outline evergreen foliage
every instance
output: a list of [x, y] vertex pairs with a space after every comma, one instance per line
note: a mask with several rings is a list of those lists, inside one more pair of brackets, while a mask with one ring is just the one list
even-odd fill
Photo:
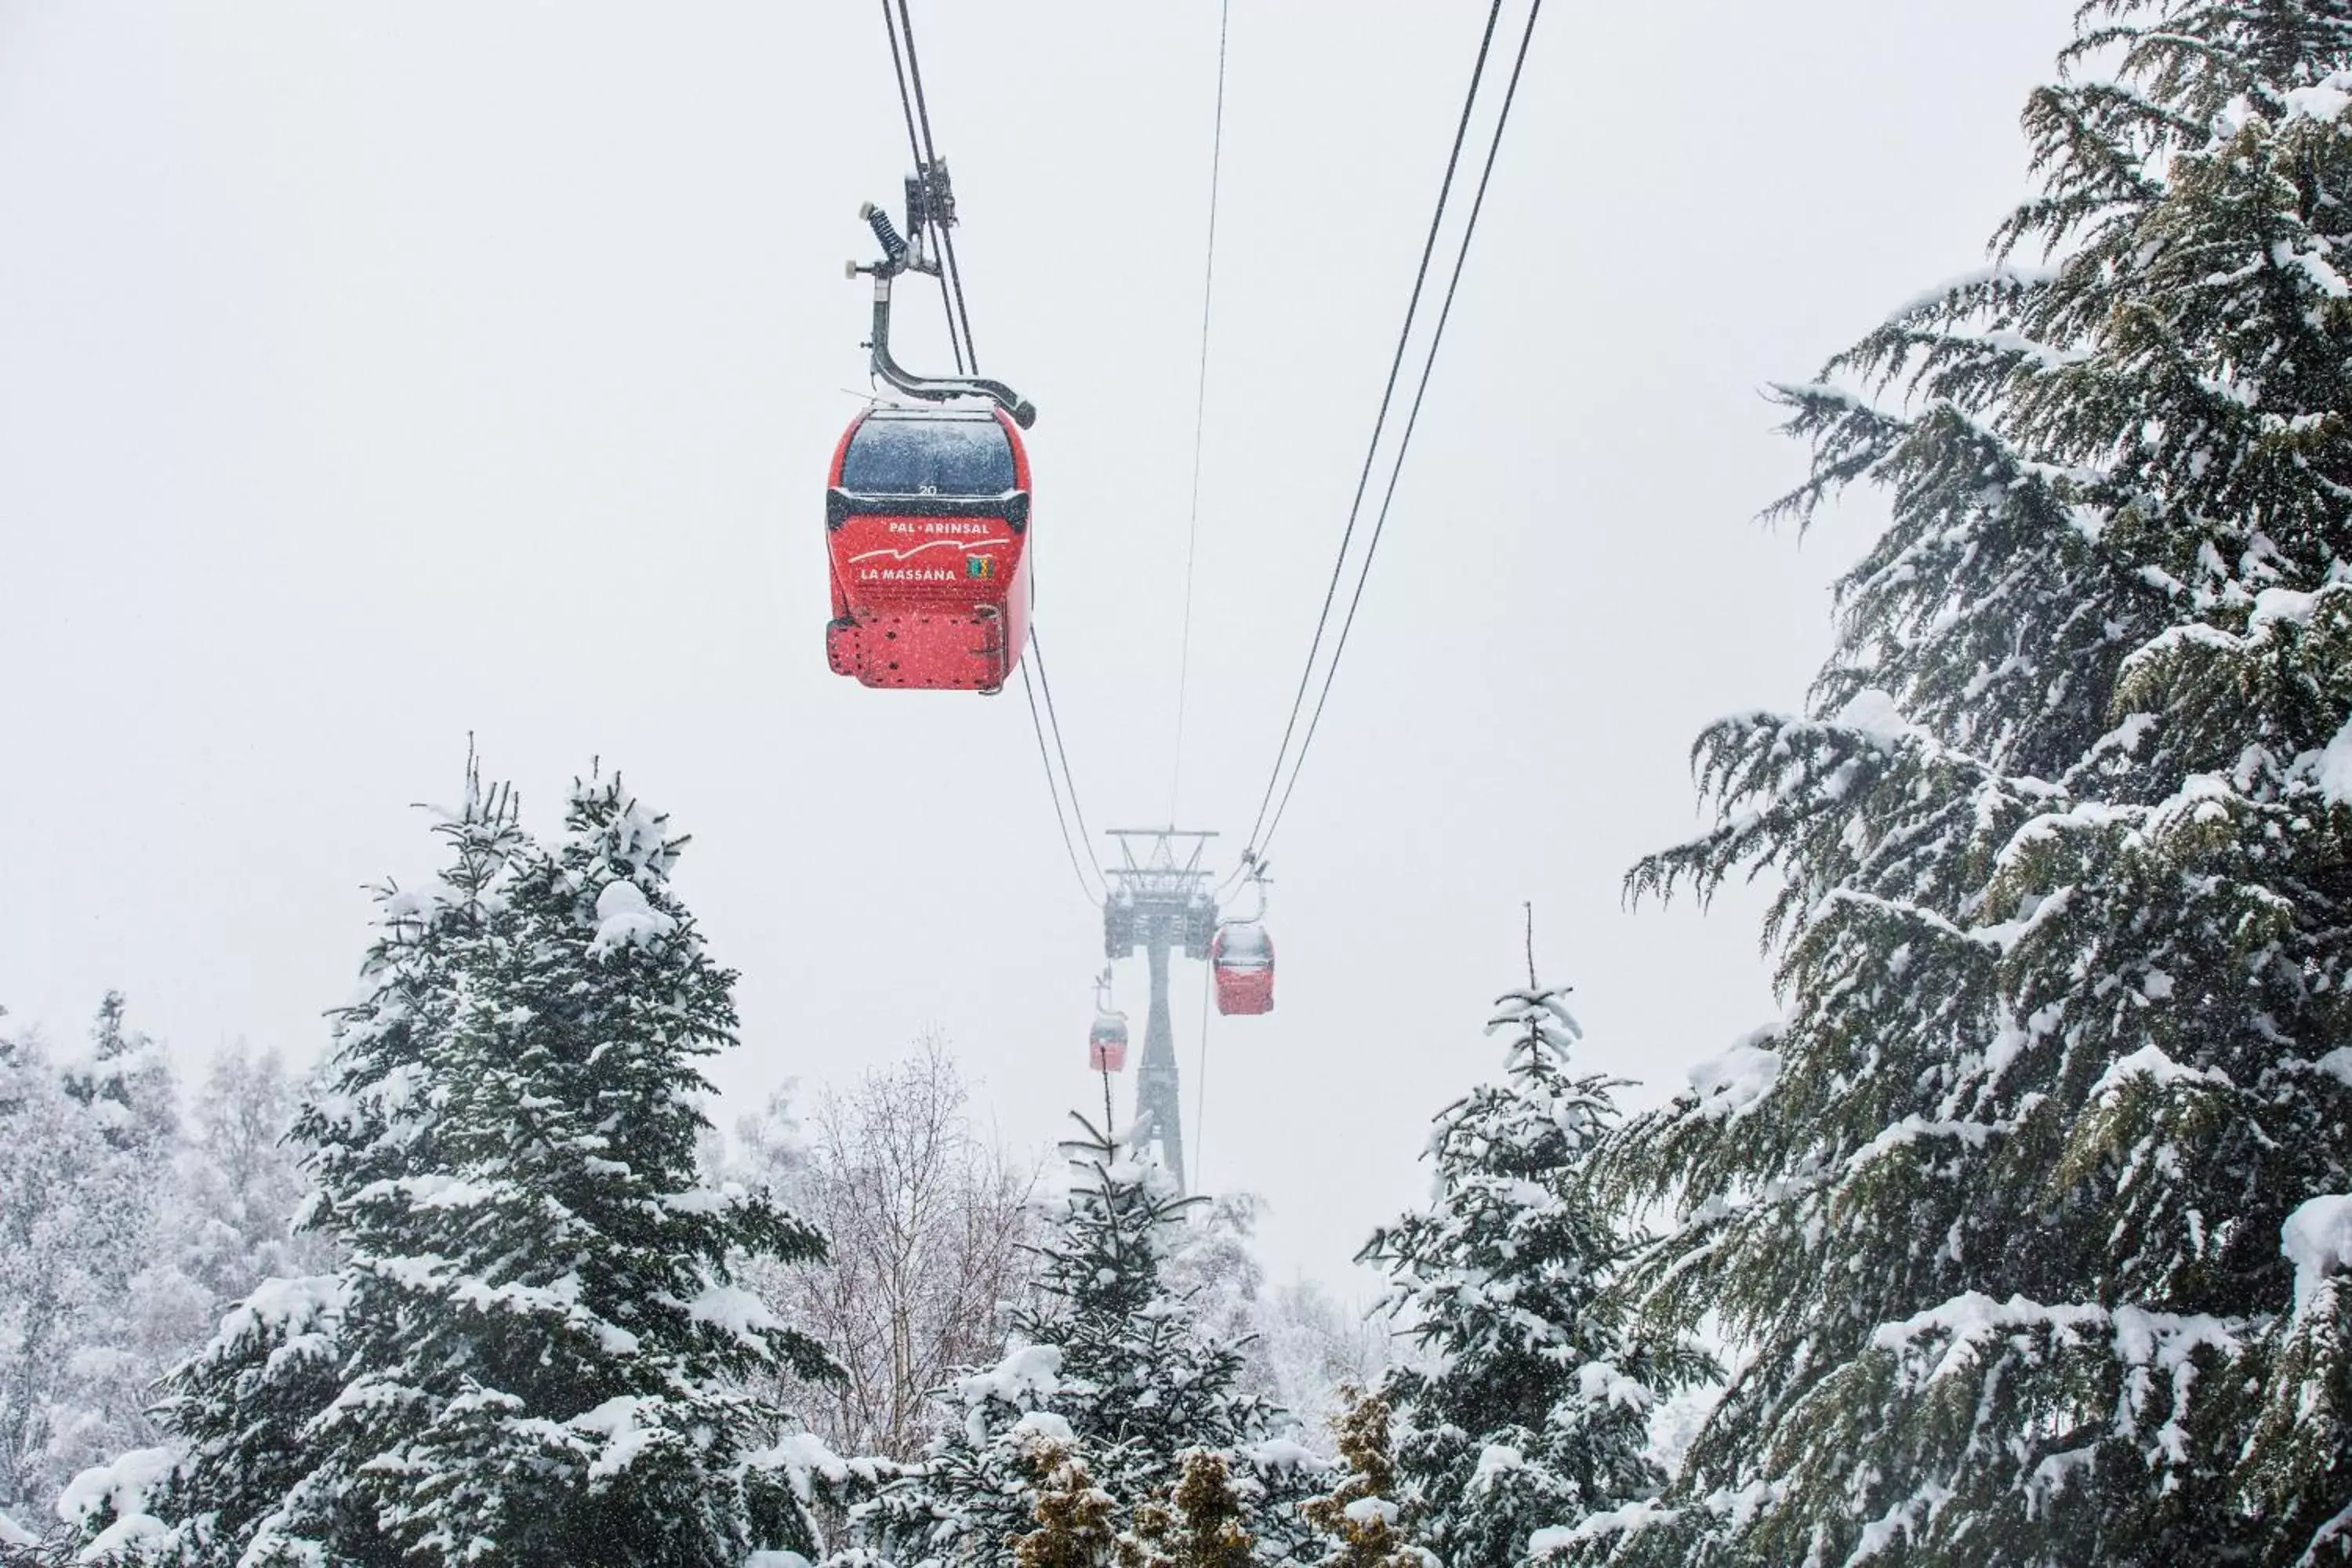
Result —
[[153, 1038], [126, 1027], [127, 1001], [120, 991], [106, 992], [91, 1029], [89, 1056], [66, 1067], [61, 1079], [67, 1094], [93, 1111], [108, 1145], [115, 1151], [134, 1156], [150, 1155], [170, 1147], [178, 1131], [176, 1087], [167, 1061]]
[[814, 1550], [795, 1486], [815, 1455], [783, 1411], [746, 1388], [755, 1372], [823, 1375], [823, 1354], [736, 1282], [743, 1258], [820, 1257], [822, 1240], [761, 1193], [703, 1187], [694, 1177], [706, 1084], [696, 1063], [733, 1041], [732, 973], [714, 965], [667, 879], [684, 841], [612, 778], [576, 786], [561, 838], [543, 847], [520, 832], [509, 795], [469, 781], [465, 805], [439, 826], [454, 853], [448, 876], [413, 892], [385, 888], [362, 1000], [341, 1016], [331, 1078], [300, 1118], [320, 1189], [305, 1222], [340, 1243], [346, 1259], [331, 1276], [265, 1285], [176, 1377], [168, 1417], [180, 1447], [166, 1468], [139, 1457], [78, 1484], [91, 1529], [153, 1560], [201, 1563], [738, 1564], [754, 1549]]
[[1590, 1152], [1615, 1118], [1608, 1079], [1570, 1075], [1567, 1056], [1579, 1033], [1561, 992], [1532, 984], [1500, 997], [1486, 1031], [1512, 1034], [1502, 1081], [1482, 1085], [1438, 1115], [1429, 1148], [1435, 1169], [1433, 1205], [1378, 1231], [1359, 1258], [1384, 1268], [1393, 1282], [1386, 1306], [1424, 1353], [1391, 1370], [1382, 1390], [1401, 1426], [1397, 1454], [1404, 1531], [1452, 1568], [1504, 1568], [1524, 1561], [1536, 1531], [1574, 1526], [1589, 1515], [1655, 1497], [1665, 1479], [1643, 1454], [1656, 1383], [1695, 1370], [1686, 1355], [1657, 1355], [1628, 1332], [1606, 1287], [1629, 1249], [1613, 1214], [1583, 1187]]
[[1115, 1499], [1095, 1483], [1085, 1463], [1066, 1441], [1042, 1437], [1027, 1444], [1024, 1458], [1034, 1489], [1032, 1512], [1036, 1528], [1013, 1539], [1013, 1560], [1017, 1568], [1109, 1568], [1122, 1561], [1124, 1542], [1118, 1529]]
[[1066, 1450], [1123, 1519], [1177, 1483], [1187, 1450], [1210, 1450], [1234, 1469], [1252, 1508], [1246, 1531], [1272, 1556], [1297, 1535], [1290, 1507], [1304, 1451], [1270, 1438], [1277, 1412], [1236, 1386], [1244, 1363], [1239, 1347], [1203, 1336], [1188, 1295], [1171, 1288], [1168, 1266], [1192, 1201], [1178, 1197], [1168, 1176], [1129, 1144], [1077, 1117], [1083, 1134], [1066, 1143], [1075, 1177], [1040, 1252], [1032, 1297], [1012, 1313], [1012, 1338], [998, 1366], [961, 1379], [953, 1391], [964, 1418], [852, 1515], [858, 1541], [905, 1568], [930, 1563], [1006, 1560], [1034, 1513], [1041, 1491], [1034, 1458], [1041, 1443]]
[[1174, 1477], [1179, 1454], [1192, 1447], [1231, 1449], [1264, 1434], [1273, 1413], [1264, 1402], [1234, 1391], [1243, 1359], [1240, 1345], [1199, 1332], [1191, 1295], [1170, 1289], [1169, 1256], [1183, 1240], [1184, 1215], [1196, 1202], [1180, 1197], [1160, 1167], [1078, 1117], [1084, 1136], [1064, 1145], [1076, 1173], [1055, 1234], [1042, 1247], [1034, 1294], [1013, 1313], [1013, 1334], [1024, 1344], [1054, 1346], [1059, 1352], [1062, 1395], [1054, 1405], [1092, 1450], [1121, 1455], [1120, 1476]]
[[1211, 1450], [1192, 1449], [1181, 1455], [1177, 1479], [1163, 1501], [1147, 1501], [1136, 1509], [1131, 1534], [1141, 1557], [1137, 1568], [1249, 1568], [1254, 1560], [1254, 1541], [1246, 1526], [1254, 1504], [1254, 1488], [1237, 1482], [1226, 1456]]
[[1301, 1554], [1320, 1568], [1428, 1568], [1433, 1560], [1423, 1551], [1406, 1543], [1398, 1527], [1399, 1471], [1394, 1454], [1393, 1413], [1385, 1398], [1349, 1387], [1340, 1392], [1340, 1414], [1334, 1424], [1338, 1459], [1329, 1490], [1302, 1503], [1300, 1512], [1319, 1538], [1320, 1554]]
[[13, 1521], [8, 1515], [0, 1512], [0, 1568], [69, 1568], [75, 1554], [75, 1545], [68, 1532], [53, 1531], [44, 1538]]
[[1996, 235], [1993, 265], [1910, 303], [1782, 400], [1815, 452], [1811, 478], [1776, 509], [1798, 519], [1855, 481], [1889, 493], [1892, 526], [1839, 586], [1839, 641], [1802, 718], [1746, 714], [1711, 727], [1695, 752], [1717, 825], [1633, 871], [1636, 893], [1708, 892], [1737, 873], [1780, 879], [1768, 924], [1788, 1020], [1694, 1076], [1693, 1092], [1629, 1127], [1615, 1164], [1632, 1197], [1670, 1199], [1681, 1221], [1633, 1279], [1649, 1310], [1686, 1327], [1711, 1311], [1755, 1353], [1695, 1442], [1668, 1503], [1576, 1544], [1586, 1559], [1667, 1563], [2340, 1563], [2352, 1553], [2352, 1442], [2347, 1442], [2347, 1259], [2315, 1244], [2298, 1292], [2294, 1217], [2352, 1189], [2347, 924], [2352, 907], [2352, 6], [2344, 0], [2092, 0], [2051, 84], [2025, 110], [2039, 187]]

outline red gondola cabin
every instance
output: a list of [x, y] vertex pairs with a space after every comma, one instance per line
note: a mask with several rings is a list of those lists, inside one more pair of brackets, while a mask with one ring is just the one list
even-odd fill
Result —
[[1123, 1072], [1128, 1049], [1129, 1035], [1124, 1014], [1099, 1011], [1089, 1033], [1089, 1070], [1107, 1072]]
[[1016, 665], [1026, 636], [1029, 599], [1026, 550], [1030, 512], [1029, 462], [1013, 420], [996, 409], [875, 407], [863, 412], [845, 432], [834, 455], [825, 505], [834, 616], [825, 632], [830, 668], [869, 687], [999, 690]]
[[1223, 1015], [1258, 1015], [1272, 1011], [1275, 958], [1273, 945], [1263, 926], [1253, 921], [1229, 921], [1219, 927], [1209, 947], [1218, 1010]]

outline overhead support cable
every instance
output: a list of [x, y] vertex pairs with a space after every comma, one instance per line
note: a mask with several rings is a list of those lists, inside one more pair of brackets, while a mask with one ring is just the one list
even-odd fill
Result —
[[1247, 842], [1255, 848], [1275, 799], [1315, 669], [1391, 407], [1473, 112], [1504, 0], [1492, 0], [1455, 132], [1374, 425], [1298, 686]]
[[1359, 609], [1374, 557], [1377, 552], [1476, 228], [1542, 2], [1532, 1], [1447, 286], [1365, 553], [1317, 701], [1280, 799], [1255, 849], [1262, 857], [1268, 849], [1288, 804], [1318, 728]]
[[[1057, 825], [1072, 868], [1088, 902], [1100, 906], [1108, 882], [1093, 849], [1053, 700], [1050, 679], [1033, 623], [1028, 632], [1028, 658], [1020, 665], [1024, 688]], [[940, 167], [908, 0], [881, 0], [910, 149], [920, 179], [929, 183]], [[942, 310], [960, 374], [978, 374], [980, 367], [950, 222], [934, 214], [931, 220], [939, 243]], [[1094, 881], [1089, 883], [1079, 855], [1083, 844], [1085, 864], [1094, 870]], [[1038, 671], [1034, 685], [1028, 670], [1032, 663]], [[1074, 817], [1078, 828], [1074, 839], [1070, 826]]]
[[1056, 780], [1052, 759], [1046, 752], [1044, 725], [1040, 718], [1036, 694], [1024, 664], [1021, 671], [1024, 693], [1027, 699], [1057, 824], [1070, 866], [1080, 885], [1082, 892], [1090, 902], [1100, 904], [1103, 897], [1087, 881], [1064, 811], [1060, 787]]
[[[923, 141], [919, 138], [913, 100], [900, 44], [898, 19], [893, 16], [892, 0], [880, 0], [912, 159], [919, 178], [928, 182], [930, 160], [925, 154]], [[964, 342], [958, 336], [947, 275], [943, 269], [937, 273], [943, 310], [946, 314], [952, 355], [958, 374], [977, 374], [977, 364], [967, 366]], [[946, 226], [937, 226], [942, 253], [946, 247]], [[908, 52], [911, 54], [911, 29], [908, 38]]]
[[911, 156], [919, 171], [925, 161], [916, 125], [896, 18], [892, 9], [892, 0], [880, 0], [896, 79], [899, 93]]
[[1053, 700], [1049, 674], [1034, 621], [1029, 626], [1028, 639], [1030, 654], [1037, 667], [1039, 684], [1045, 698], [1045, 711], [1052, 730], [1055, 752], [1060, 762], [1063, 781], [1067, 787], [1073, 814], [1076, 820], [1081, 842], [1087, 846], [1087, 859], [1093, 864], [1097, 880], [1108, 884], [1092, 849], [1093, 837], [1087, 828], [1078, 799]]
[[[908, 0], [897, 0], [901, 30], [905, 38], [908, 75], [912, 84], [915, 113], [921, 131], [923, 161], [928, 167], [938, 163]], [[952, 225], [941, 224], [938, 228], [944, 262], [943, 279], [953, 292], [953, 310], [950, 325], [951, 336], [960, 322], [962, 338], [962, 352], [970, 358], [974, 374], [979, 371], [952, 237]]]
[[1171, 762], [1169, 821], [1177, 821], [1189, 680], [1189, 649], [1192, 623], [1204, 429], [1206, 379], [1209, 363], [1218, 205], [1222, 155], [1222, 128], [1225, 85], [1230, 0], [1221, 0], [1215, 99], [1202, 313], [1200, 361], [1196, 376], [1196, 407], [1190, 496], [1175, 728]]

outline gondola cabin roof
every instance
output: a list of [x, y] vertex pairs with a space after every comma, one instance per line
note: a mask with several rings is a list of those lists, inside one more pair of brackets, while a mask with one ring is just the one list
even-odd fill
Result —
[[1219, 929], [1214, 943], [1216, 963], [1235, 967], [1257, 967], [1270, 964], [1273, 960], [1272, 943], [1264, 927], [1256, 921], [1236, 921], [1227, 922]]

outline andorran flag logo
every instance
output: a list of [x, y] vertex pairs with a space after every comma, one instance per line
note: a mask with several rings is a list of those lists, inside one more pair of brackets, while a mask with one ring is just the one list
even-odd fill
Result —
[[971, 579], [988, 579], [994, 577], [997, 563], [993, 556], [972, 555], [967, 557], [967, 576]]

